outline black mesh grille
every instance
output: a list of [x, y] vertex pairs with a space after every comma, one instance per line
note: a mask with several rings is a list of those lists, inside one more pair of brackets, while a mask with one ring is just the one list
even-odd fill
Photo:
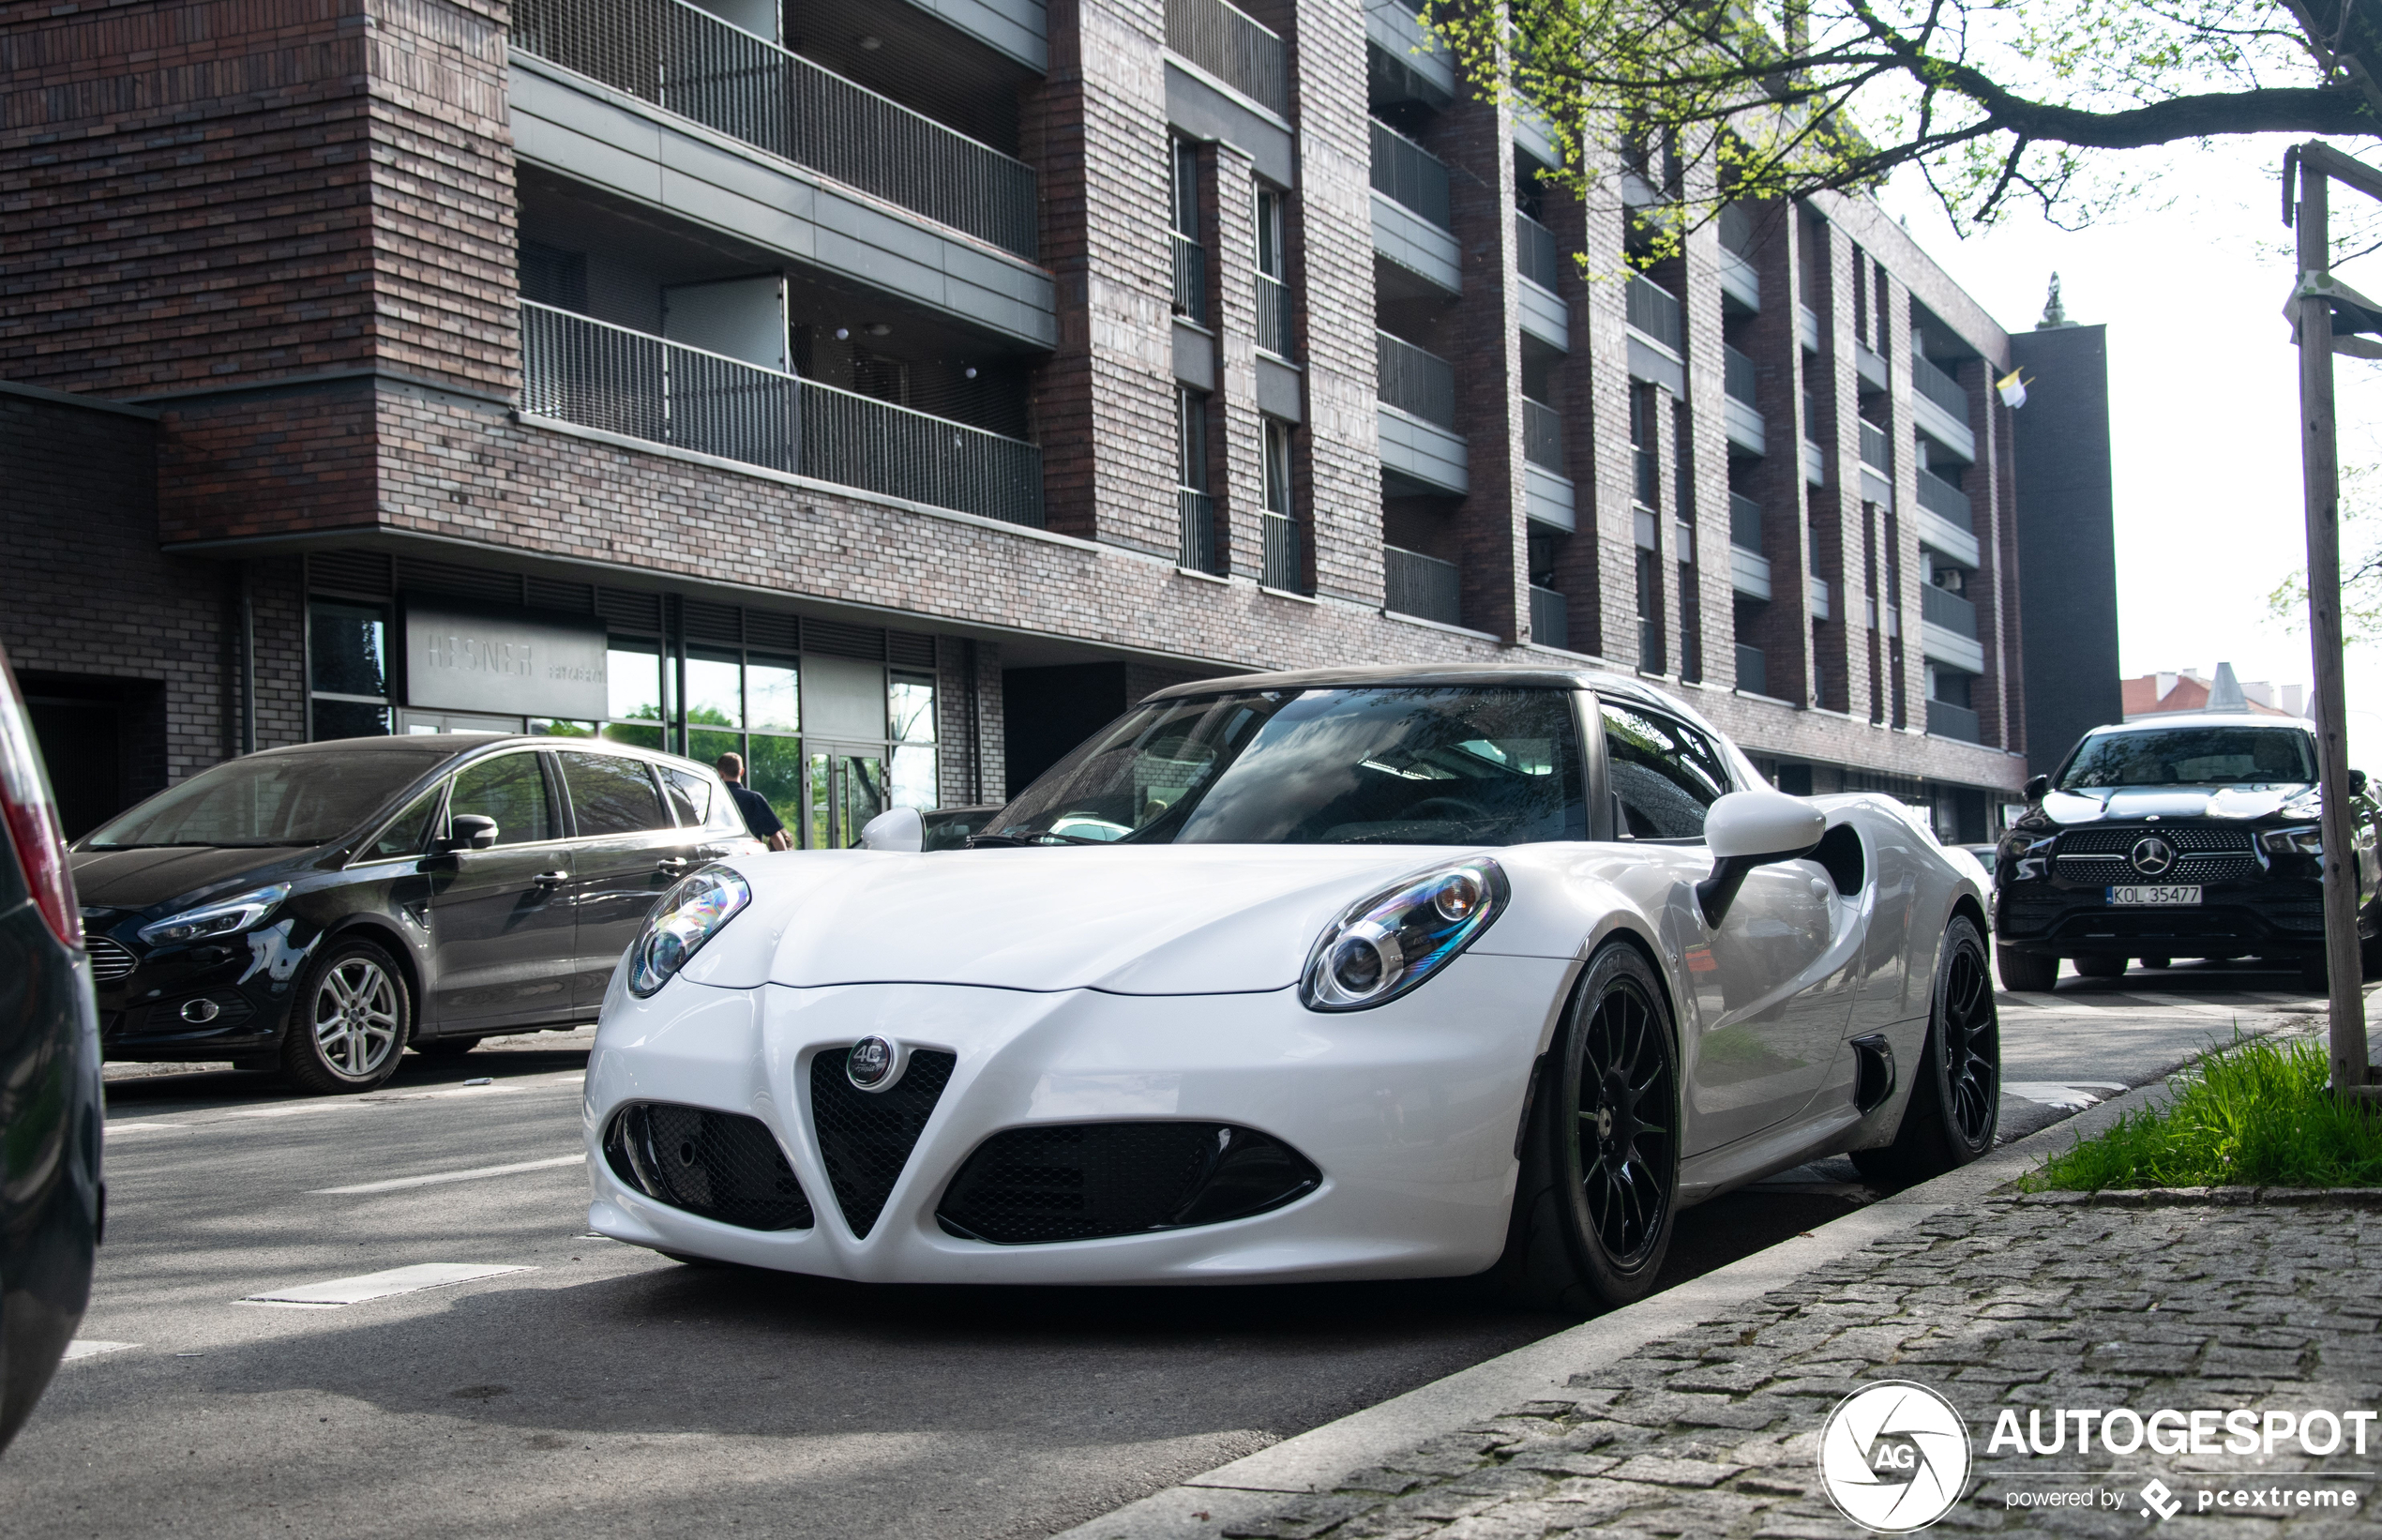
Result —
[[821, 1051], [812, 1062], [811, 1091], [813, 1121], [825, 1168], [838, 1205], [856, 1237], [868, 1235], [957, 1064], [954, 1052], [913, 1049], [900, 1080], [883, 1092], [862, 1092], [845, 1075], [849, 1048]]
[[[2254, 855], [2245, 853], [2207, 852], [2180, 853], [2171, 873], [2159, 880], [2168, 883], [2212, 883], [2251, 880], [2261, 871]], [[2131, 883], [2144, 881], [2124, 853], [2061, 854], [2057, 865], [2059, 877], [2072, 881]]]
[[2252, 848], [2251, 832], [2242, 828], [2161, 824], [2156, 826], [2113, 826], [2073, 831], [2061, 836], [2058, 849], [2061, 854], [2088, 853], [2127, 853], [2139, 839], [2155, 833], [2180, 853], [2200, 852], [2249, 852]]
[[1266, 1212], [1315, 1190], [1321, 1174], [1304, 1156], [1270, 1136], [1228, 1125], [1181, 1122], [1136, 1122], [1022, 1128], [998, 1133], [978, 1147], [954, 1179], [937, 1215], [947, 1230], [963, 1236], [1003, 1244], [1030, 1244], [1117, 1236], [1214, 1223]]
[[609, 1166], [620, 1179], [656, 1200], [718, 1222], [754, 1230], [781, 1230], [811, 1228], [815, 1221], [810, 1203], [768, 1126], [753, 1117], [673, 1104], [631, 1103], [615, 1114], [603, 1145]]

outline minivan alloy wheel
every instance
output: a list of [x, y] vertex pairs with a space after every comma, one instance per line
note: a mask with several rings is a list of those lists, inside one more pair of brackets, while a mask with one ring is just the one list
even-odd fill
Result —
[[312, 1030], [323, 1060], [348, 1077], [362, 1079], [375, 1072], [398, 1050], [402, 1032], [399, 989], [384, 968], [369, 957], [357, 956], [345, 959], [323, 974], [311, 1003]]

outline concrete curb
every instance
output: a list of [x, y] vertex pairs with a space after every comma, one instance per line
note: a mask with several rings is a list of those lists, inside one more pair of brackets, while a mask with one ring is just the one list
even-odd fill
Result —
[[1647, 1344], [1675, 1336], [1940, 1213], [1980, 1201], [2027, 1173], [2056, 1149], [2100, 1132], [2132, 1111], [2163, 1105], [2170, 1094], [2163, 1080], [2122, 1095], [1994, 1151], [1967, 1167], [1903, 1191], [1680, 1286], [1244, 1457], [1054, 1536], [1052, 1540], [1215, 1540], [1228, 1525], [1251, 1521], [1280, 1508], [1288, 1497], [1328, 1491], [1348, 1475], [1535, 1399], [1565, 1399], [1572, 1376], [1608, 1366]]
[[2025, 1204], [2105, 1208], [2230, 1207], [2300, 1207], [2304, 1208], [2382, 1209], [2382, 1188], [2186, 1187], [2182, 1188], [2113, 1189], [2095, 1192], [2046, 1192], [2020, 1194], [2015, 1200]]

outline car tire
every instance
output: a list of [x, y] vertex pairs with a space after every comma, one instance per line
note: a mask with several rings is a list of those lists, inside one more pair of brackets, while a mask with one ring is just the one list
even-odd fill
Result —
[[1505, 1251], [1489, 1276], [1512, 1303], [1579, 1316], [1629, 1304], [1652, 1291], [1673, 1232], [1683, 1116], [1676, 1032], [1662, 983], [1641, 951], [1617, 941], [1596, 954], [1581, 976], [1552, 1045], [1536, 1068], [1523, 1118], [1518, 1182]]
[[1895, 1140], [1885, 1147], [1853, 1152], [1851, 1159], [1865, 1177], [1908, 1185], [1968, 1164], [1991, 1149], [1998, 1126], [2000, 1080], [1998, 1025], [1982, 935], [1970, 918], [1956, 914], [1948, 926], [1937, 971], [1926, 1040]]
[[2163, 971], [2172, 967], [2172, 959], [2165, 957], [2144, 957], [2138, 960], [2146, 970]]
[[2121, 956], [2086, 954], [2078, 957], [2073, 961], [2079, 976], [2101, 979], [2122, 978], [2126, 973], [2128, 959]]
[[396, 1073], [412, 1026], [412, 1000], [403, 972], [385, 950], [369, 941], [332, 942], [302, 974], [285, 1034], [279, 1064], [284, 1076], [300, 1089], [320, 1095], [358, 1094], [379, 1088]]
[[451, 1036], [432, 1038], [412, 1044], [413, 1050], [427, 1060], [442, 1063], [457, 1060], [475, 1049], [483, 1040], [480, 1036]]
[[2328, 992], [2329, 988], [2329, 974], [2328, 960], [2324, 955], [2319, 954], [2312, 958], [2304, 958], [2298, 961], [2299, 981], [2300, 988], [2310, 992]]
[[2023, 951], [2003, 944], [1996, 947], [1996, 966], [2003, 988], [2013, 992], [2050, 992], [2055, 989], [2060, 959], [2055, 956]]

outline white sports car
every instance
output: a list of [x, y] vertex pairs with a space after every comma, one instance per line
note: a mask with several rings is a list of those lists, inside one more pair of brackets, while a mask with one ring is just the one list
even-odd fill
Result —
[[1980, 872], [1893, 800], [1867, 793], [1799, 800], [1768, 789], [1738, 748], [1677, 701], [1635, 680], [1588, 671], [1346, 669], [1207, 681], [1157, 693], [1035, 781], [962, 850], [920, 853], [916, 814], [885, 814], [857, 850], [745, 856], [698, 871], [663, 898], [612, 978], [585, 1085], [596, 1231], [669, 1254], [867, 1281], [1110, 1284], [1499, 1276], [1517, 1298], [1576, 1310], [1635, 1299], [1652, 1284], [1680, 1209], [1775, 1170], [1844, 1151], [1875, 1175], [1927, 1175], [1983, 1154], [1997, 1128], [2000, 1066]]

